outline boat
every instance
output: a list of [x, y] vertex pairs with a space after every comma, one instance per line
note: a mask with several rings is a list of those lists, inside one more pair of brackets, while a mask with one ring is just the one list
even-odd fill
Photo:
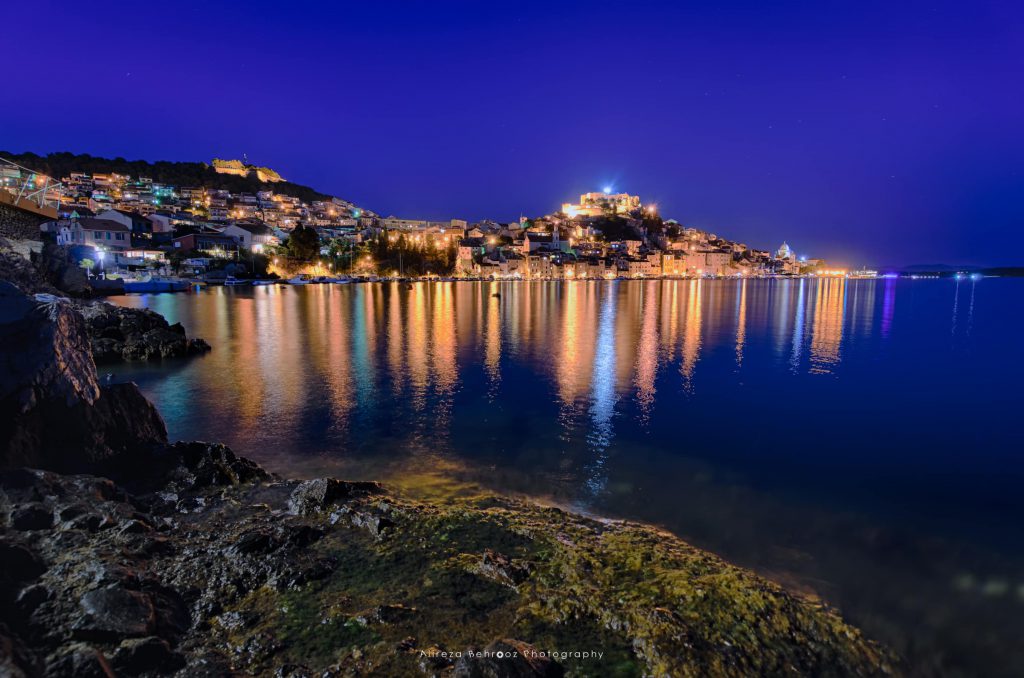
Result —
[[320, 284], [321, 283], [326, 283], [331, 282], [330, 278], [326, 276], [315, 276], [311, 282]]
[[293, 285], [305, 285], [310, 283], [310, 280], [302, 277], [303, 276], [298, 276], [287, 280], [287, 283]]
[[278, 281], [271, 279], [263, 279], [261, 280], [252, 280], [251, 283], [254, 286], [258, 286], [271, 285], [276, 283]]
[[345, 275], [337, 277], [331, 278], [327, 282], [338, 284], [347, 284], [352, 282], [352, 279], [348, 276]]
[[251, 280], [242, 279], [238, 279], [232, 276], [229, 276], [225, 279], [224, 284], [226, 286], [247, 285], [251, 284]]

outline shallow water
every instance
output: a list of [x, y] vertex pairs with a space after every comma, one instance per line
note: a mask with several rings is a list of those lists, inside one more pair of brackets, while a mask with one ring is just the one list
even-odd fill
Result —
[[1024, 613], [1024, 433], [1020, 427], [1024, 280], [802, 280], [368, 284], [213, 288], [199, 293], [128, 296], [114, 302], [151, 308], [209, 341], [215, 350], [201, 359], [113, 369], [113, 380], [134, 379], [159, 406], [173, 438], [218, 440], [280, 474], [383, 479], [417, 495], [436, 496], [471, 485], [547, 498], [590, 512], [656, 522], [698, 545], [840, 607], [848, 619], [904, 653], [918, 670], [974, 675], [1023, 675], [1020, 616]]

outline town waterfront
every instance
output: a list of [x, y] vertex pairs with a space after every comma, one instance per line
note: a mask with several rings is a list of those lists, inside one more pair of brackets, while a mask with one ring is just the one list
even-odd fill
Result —
[[109, 381], [135, 380], [164, 415], [172, 438], [219, 440], [271, 470], [289, 475], [380, 479], [408, 493], [435, 498], [480, 487], [539, 498], [593, 514], [649, 521], [796, 590], [825, 598], [874, 638], [889, 643], [918, 667], [991, 675], [1024, 673], [1024, 649], [1016, 642], [1024, 599], [1024, 467], [1018, 393], [1024, 374], [1019, 338], [1024, 320], [1024, 288], [1019, 280], [850, 280], [826, 279], [400, 283], [210, 288], [197, 293], [125, 296], [114, 303], [152, 309], [209, 341], [214, 351], [191, 361], [110, 367]]

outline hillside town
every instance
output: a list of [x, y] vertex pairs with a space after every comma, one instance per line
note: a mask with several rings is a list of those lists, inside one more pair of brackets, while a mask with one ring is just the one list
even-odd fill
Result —
[[[55, 182], [51, 198], [58, 205], [57, 218], [41, 224], [41, 236], [73, 249], [98, 275], [131, 278], [142, 272], [216, 279], [230, 277], [325, 277], [377, 278], [435, 276], [457, 278], [529, 279], [576, 279], [830, 275], [849, 275], [846, 271], [830, 270], [822, 260], [800, 256], [787, 242], [771, 251], [661, 217], [656, 205], [643, 202], [639, 196], [610, 189], [586, 193], [549, 214], [508, 223], [486, 220], [473, 223], [455, 218], [444, 221], [384, 216], [337, 197], [306, 199], [274, 189], [283, 179], [276, 171], [237, 160], [215, 160], [209, 165], [219, 177], [248, 177], [262, 190], [242, 191], [202, 186], [174, 185], [142, 175], [72, 172]], [[36, 180], [31, 169], [5, 164], [0, 181], [2, 188]]]

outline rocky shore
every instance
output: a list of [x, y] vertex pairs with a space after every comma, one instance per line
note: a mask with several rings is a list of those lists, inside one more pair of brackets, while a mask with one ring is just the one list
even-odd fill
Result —
[[44, 244], [41, 251], [30, 261], [14, 250], [9, 242], [0, 239], [0, 280], [6, 281], [28, 294], [46, 294], [68, 298], [84, 317], [94, 360], [99, 364], [183, 357], [205, 353], [211, 348], [202, 338], [189, 338], [181, 323], [171, 324], [162, 316], [150, 310], [121, 307], [98, 299], [83, 269], [75, 266], [64, 249], [51, 244]]
[[901, 671], [897, 661], [820, 603], [807, 601], [650, 526], [591, 518], [496, 495], [429, 504], [396, 496], [378, 484], [325, 478], [303, 481], [277, 478], [218, 443], [169, 442], [160, 415], [133, 385], [100, 386], [87, 321], [77, 305], [46, 293], [32, 295], [0, 282], [0, 341], [4, 347], [0, 392], [0, 674], [16, 676], [410, 676], [619, 676], [886, 675]]

